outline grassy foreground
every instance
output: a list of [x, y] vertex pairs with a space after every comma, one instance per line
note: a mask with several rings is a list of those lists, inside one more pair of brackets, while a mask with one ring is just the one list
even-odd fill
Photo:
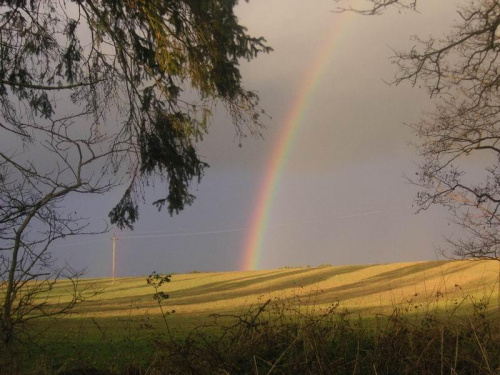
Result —
[[[152, 297], [155, 290], [146, 283], [146, 278], [84, 279], [80, 286], [102, 289], [102, 293], [79, 305], [68, 315], [56, 320], [39, 322], [29, 331], [39, 345], [22, 354], [38, 367], [51, 372], [69, 373], [72, 368], [100, 369], [109, 373], [158, 373], [157, 366], [169, 368], [171, 373], [437, 373], [498, 373], [500, 332], [498, 281], [500, 264], [496, 261], [432, 261], [376, 265], [307, 267], [262, 271], [211, 273], [192, 273], [172, 276], [172, 281], [163, 285], [161, 290], [169, 294], [169, 298], [161, 302], [162, 308]], [[64, 300], [69, 285], [61, 281], [52, 292], [49, 302], [55, 304]], [[463, 355], [471, 359], [462, 364]]]

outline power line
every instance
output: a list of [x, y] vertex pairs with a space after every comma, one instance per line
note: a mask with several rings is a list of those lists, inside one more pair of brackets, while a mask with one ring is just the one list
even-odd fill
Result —
[[[236, 228], [216, 230], [180, 233], [163, 234], [153, 235], [144, 235], [134, 236], [127, 235], [118, 237], [115, 233], [110, 239], [112, 240], [112, 281], [114, 282], [116, 275], [116, 270], [115, 266], [116, 258], [116, 241], [120, 239], [128, 239], [135, 240], [133, 239], [156, 238], [175, 237], [226, 233], [237, 232], [241, 232], [249, 229], [249, 227], [243, 227], [241, 228]], [[313, 220], [290, 223], [286, 223], [274, 225], [269, 225], [268, 229], [290, 226], [303, 225], [312, 223], [325, 222], [336, 220], [346, 219], [377, 214], [389, 211], [386, 209], [384, 210], [376, 210], [355, 214], [344, 215], [332, 217], [328, 220]], [[95, 242], [100, 242], [106, 239], [103, 237], [98, 239], [88, 241], [84, 241], [70, 244], [54, 246], [55, 247], [68, 247]]]
[[[128, 239], [132, 240], [136, 239], [155, 238], [178, 237], [198, 236], [199, 235], [216, 234], [237, 232], [241, 232], [250, 229], [250, 227], [242, 227], [238, 228], [233, 228], [207, 231], [172, 233], [168, 234], [136, 235], [132, 235], [116, 236], [116, 238], [123, 239]], [[319, 219], [313, 220], [292, 222], [280, 224], [270, 225], [267, 227], [270, 229], [292, 226], [303, 225], [315, 223], [324, 223], [329, 221], [353, 218], [378, 214], [389, 211], [385, 209], [383, 210], [376, 210], [355, 214], [335, 216], [328, 219]], [[106, 241], [106, 236], [98, 239], [68, 244], [52, 246], [55, 247], [68, 247], [97, 242]], [[140, 233], [148, 233], [148, 232], [137, 232]], [[154, 234], [156, 232], [149, 232]]]
[[51, 248], [61, 248], [75, 246], [98, 242], [103, 242], [107, 240], [107, 237], [103, 237], [96, 239], [92, 240], [88, 240], [74, 243], [67, 244], [63, 244], [51, 246]]
[[137, 236], [120, 236], [120, 239], [134, 239], [149, 238], [170, 237], [185, 236], [198, 235], [213, 234], [233, 232], [244, 231], [249, 228], [236, 228], [234, 229], [229, 229], [209, 231], [193, 232], [180, 233], [166, 234], [155, 235]]

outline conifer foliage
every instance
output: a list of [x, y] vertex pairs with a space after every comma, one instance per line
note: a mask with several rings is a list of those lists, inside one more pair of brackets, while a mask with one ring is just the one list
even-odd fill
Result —
[[164, 205], [170, 214], [178, 212], [195, 199], [189, 191], [190, 184], [202, 177], [207, 164], [197, 153], [196, 144], [206, 132], [214, 106], [219, 105], [229, 112], [238, 136], [260, 132], [261, 125], [257, 94], [242, 87], [239, 63], [242, 59], [251, 60], [261, 53], [270, 51], [264, 39], [249, 36], [234, 14], [235, 0], [0, 0], [0, 255], [1, 297], [0, 330], [6, 343], [11, 340], [14, 324], [26, 321], [26, 316], [52, 314], [29, 298], [23, 299], [21, 291], [34, 280], [39, 284], [53, 273], [49, 250], [51, 243], [59, 238], [87, 232], [88, 221], [74, 212], [69, 213], [63, 208], [68, 195], [105, 193], [121, 186], [124, 193], [109, 214], [111, 223], [121, 228], [132, 227], [138, 216], [138, 199], [144, 199], [142, 186], [154, 181], [165, 184], [164, 197], [154, 202], [161, 209]]

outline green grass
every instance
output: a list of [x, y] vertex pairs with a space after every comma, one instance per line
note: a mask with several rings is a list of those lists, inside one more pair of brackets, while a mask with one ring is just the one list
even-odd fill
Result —
[[[214, 321], [213, 314], [242, 316], [250, 310], [257, 308], [269, 300], [273, 301], [274, 308], [282, 308], [284, 313], [297, 317], [323, 315], [334, 305], [336, 312], [346, 312], [363, 320], [364, 325], [373, 328], [392, 318], [395, 311], [419, 319], [429, 313], [459, 318], [479, 310], [494, 317], [493, 324], [498, 324], [498, 291], [499, 261], [430, 261], [374, 265], [310, 267], [261, 271], [175, 274], [161, 289], [171, 296], [162, 303], [165, 311], [176, 311], [166, 317], [173, 338], [185, 338], [195, 327], [211, 325]], [[153, 359], [155, 343], [166, 340], [167, 330], [158, 304], [152, 297], [155, 289], [146, 283], [146, 277], [117, 278], [114, 283], [109, 279], [82, 279], [80, 286], [89, 292], [100, 289], [101, 293], [80, 304], [69, 314], [56, 320], [37, 321], [30, 330], [31, 334], [38, 333], [39, 348], [32, 349], [31, 358], [50, 358], [50, 366], [69, 366], [75, 358], [92, 366], [109, 368], [113, 363], [130, 364], [138, 361], [141, 367]], [[50, 296], [49, 303], [56, 304], [68, 299], [69, 282], [62, 281], [57, 283]], [[219, 319], [217, 327], [209, 328], [204, 332], [217, 331], [221, 324]], [[232, 318], [226, 317], [222, 322], [229, 322]]]

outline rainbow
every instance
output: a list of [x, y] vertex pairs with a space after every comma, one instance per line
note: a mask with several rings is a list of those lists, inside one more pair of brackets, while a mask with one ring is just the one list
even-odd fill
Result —
[[249, 232], [245, 239], [243, 255], [240, 268], [244, 270], [258, 269], [262, 253], [262, 246], [274, 200], [278, 191], [283, 171], [287, 163], [292, 148], [302, 125], [305, 121], [311, 102], [325, 72], [329, 68], [333, 53], [340, 39], [340, 32], [350, 16], [345, 15], [338, 22], [334, 22], [322, 47], [315, 58], [313, 63], [303, 77], [298, 93], [293, 102], [291, 111], [286, 115], [284, 125], [280, 135], [273, 149], [263, 183], [258, 194], [256, 208], [253, 212]]

